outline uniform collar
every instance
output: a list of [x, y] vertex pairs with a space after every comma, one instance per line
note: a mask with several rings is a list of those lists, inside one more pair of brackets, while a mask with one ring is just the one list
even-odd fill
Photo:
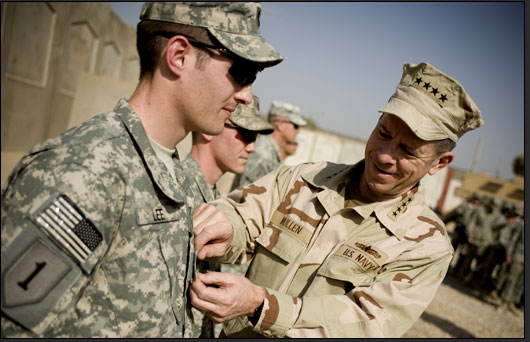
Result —
[[275, 151], [276, 160], [279, 162], [281, 162], [280, 152], [279, 148], [277, 144], [274, 140], [270, 135], [261, 135], [257, 138], [259, 139], [260, 137], [266, 145], [269, 145], [269, 149]]
[[[423, 207], [425, 194], [422, 186], [418, 185], [405, 195], [384, 201], [365, 204], [352, 208], [365, 219], [373, 213], [384, 227], [393, 233], [397, 238], [402, 239], [411, 223], [418, 217]], [[330, 216], [336, 214], [339, 210], [344, 209], [345, 188], [352, 177], [360, 177], [364, 169], [364, 160], [362, 160], [354, 165], [349, 165], [328, 163], [324, 168], [301, 175], [305, 181], [315, 187], [323, 189], [317, 196], [324, 208]]]
[[139, 117], [129, 105], [127, 101], [121, 98], [114, 109], [122, 121], [139, 151], [141, 156], [150, 172], [152, 178], [165, 195], [177, 202], [184, 203], [186, 196], [184, 189], [187, 189], [189, 184], [182, 170], [178, 161], [178, 154], [173, 156], [175, 167], [175, 175], [176, 180], [172, 177], [164, 163], [158, 158], [150, 143], [142, 123]]
[[209, 185], [206, 181], [203, 173], [199, 165], [190, 152], [184, 160], [183, 163], [186, 168], [188, 168], [187, 176], [190, 177], [190, 181], [195, 181], [198, 187], [205, 202], [213, 201], [215, 198], [215, 192], [214, 188]]
[[348, 181], [350, 173], [354, 166], [342, 164], [326, 163], [325, 167], [302, 175], [301, 176], [305, 181], [315, 187], [322, 189], [317, 196], [322, 205], [329, 215], [332, 216], [338, 211], [344, 208], [344, 198], [345, 188]]

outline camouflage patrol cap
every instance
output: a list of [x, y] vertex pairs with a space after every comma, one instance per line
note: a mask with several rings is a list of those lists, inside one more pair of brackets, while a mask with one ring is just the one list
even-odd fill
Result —
[[482, 194], [480, 192], [476, 191], [474, 191], [471, 196], [470, 198], [472, 199], [476, 199], [480, 200], [482, 198]]
[[497, 197], [493, 197], [491, 200], [491, 203], [492, 207], [497, 208], [501, 208], [502, 206], [502, 201], [501, 199]]
[[402, 119], [419, 138], [427, 141], [440, 140], [448, 138], [455, 142], [466, 132], [474, 129], [484, 124], [479, 109], [461, 85], [457, 81], [428, 63], [412, 64], [408, 63], [403, 66], [403, 72], [401, 80], [388, 102], [379, 112], [393, 114]]
[[261, 13], [261, 4], [257, 2], [144, 2], [140, 16], [140, 20], [157, 20], [206, 28], [223, 46], [236, 55], [253, 62], [259, 63], [266, 67], [275, 65], [282, 61], [283, 57], [261, 36], [259, 21]]
[[520, 216], [524, 216], [524, 208], [522, 203], [518, 202], [517, 202], [513, 204], [513, 209], [516, 215]]
[[300, 115], [300, 108], [291, 104], [283, 102], [277, 101], [272, 101], [269, 111], [268, 115], [271, 116], [271, 115], [284, 116], [288, 118], [290, 122], [299, 126], [304, 126], [308, 124]]
[[490, 204], [491, 202], [491, 198], [487, 196], [482, 196], [480, 199], [480, 204], [485, 205], [483, 206]]
[[253, 101], [248, 105], [239, 104], [234, 111], [230, 117], [229, 120], [236, 125], [247, 130], [253, 131], [262, 134], [269, 134], [274, 131], [274, 127], [264, 120], [261, 116], [259, 105], [259, 98], [253, 94]]

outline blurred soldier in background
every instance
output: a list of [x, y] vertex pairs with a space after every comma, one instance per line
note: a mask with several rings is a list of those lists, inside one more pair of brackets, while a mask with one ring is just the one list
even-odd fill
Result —
[[466, 232], [467, 240], [461, 250], [463, 254], [459, 258], [456, 268], [458, 270], [457, 277], [464, 281], [465, 283], [469, 283], [472, 279], [472, 261], [478, 259], [486, 249], [488, 245], [492, 243], [493, 239], [493, 234], [491, 229], [491, 225], [488, 221], [488, 211], [487, 207], [491, 199], [485, 196], [481, 196], [480, 203], [471, 209], [469, 215], [469, 219], [466, 225]]
[[497, 279], [496, 290], [503, 302], [499, 309], [507, 309], [515, 313], [516, 304], [520, 303], [524, 290], [524, 209], [522, 203], [515, 203], [514, 210], [516, 216], [512, 216], [507, 222], [507, 226], [503, 228], [500, 234], [500, 240], [506, 249], [506, 259]]
[[272, 101], [268, 116], [268, 120], [274, 127], [274, 131], [271, 135], [258, 137], [256, 144], [256, 153], [250, 156], [246, 169], [242, 174], [236, 176], [232, 185], [232, 190], [253, 182], [270, 172], [278, 168], [282, 163], [286, 157], [295, 153], [298, 145], [296, 138], [299, 132], [299, 127], [307, 125], [307, 122], [299, 115], [300, 111], [299, 107], [286, 103], [278, 101]]
[[260, 70], [278, 63], [283, 59], [261, 36], [259, 27], [260, 3], [161, 3], [147, 2], [143, 6], [137, 30], [137, 46], [140, 59], [140, 81], [130, 99], [120, 99], [114, 110], [97, 116], [33, 148], [15, 167], [1, 196], [2, 337], [199, 337], [202, 328], [191, 320], [191, 306], [187, 297], [194, 264], [194, 247], [191, 217], [194, 195], [183, 172], [175, 147], [191, 130], [216, 136], [223, 131], [225, 123], [238, 104], [249, 104], [252, 99], [250, 85]]
[[[452, 221], [455, 225], [451, 236], [451, 242], [454, 249], [457, 253], [455, 256], [456, 260], [452, 261], [457, 263], [450, 272], [457, 275], [458, 271], [457, 265], [459, 268], [462, 263], [458, 264], [458, 260], [464, 260], [461, 251], [463, 245], [467, 243], [466, 227], [469, 223], [472, 210], [476, 205], [480, 203], [480, 195], [478, 192], [474, 192], [467, 200], [468, 201], [462, 203], [449, 213], [443, 217], [444, 224], [447, 224]], [[461, 245], [460, 249], [457, 248]]]
[[381, 116], [366, 145], [365, 159], [354, 165], [342, 165], [324, 162], [303, 164], [292, 167], [283, 166], [255, 182], [207, 204], [201, 204], [194, 212], [195, 243], [200, 258], [213, 257], [220, 261], [233, 263], [252, 252], [253, 256], [246, 278], [233, 274], [210, 272], [205, 274], [199, 273], [190, 290], [191, 302], [215, 321], [228, 321], [223, 330], [228, 337], [399, 337], [417, 320], [433, 298], [445, 275], [453, 254], [451, 243], [443, 223], [425, 203], [425, 191], [420, 181], [427, 174], [432, 175], [447, 166], [455, 158], [452, 150], [461, 136], [483, 124], [479, 109], [458, 82], [428, 63], [404, 64], [402, 77], [395, 93], [381, 111]]
[[[239, 104], [225, 124], [225, 128], [220, 135], [214, 136], [203, 133], [192, 132], [192, 149], [182, 164], [183, 170], [192, 181], [191, 187], [196, 194], [193, 198], [197, 201], [192, 205], [193, 209], [199, 204], [214, 200], [219, 194], [216, 188], [216, 183], [224, 173], [229, 172], [239, 174], [244, 171], [249, 155], [255, 151], [255, 141], [258, 134], [270, 134], [274, 128], [262, 118], [259, 109], [259, 100], [258, 96], [253, 96], [253, 102], [249, 105]], [[198, 264], [201, 270], [220, 271], [244, 274], [247, 264], [235, 265], [221, 265], [202, 261]], [[200, 326], [200, 319], [204, 320], [202, 326], [203, 332], [200, 336], [219, 336], [220, 326], [217, 333], [213, 334], [213, 322], [193, 307], [193, 318]]]
[[473, 279], [471, 283], [472, 287], [480, 291], [481, 296], [487, 296], [494, 288], [494, 282], [492, 276], [493, 271], [497, 265], [501, 265], [505, 258], [505, 249], [499, 241], [500, 225], [505, 222], [504, 215], [501, 211], [502, 201], [496, 197], [491, 198], [486, 206], [487, 211], [486, 224], [491, 231], [491, 240], [482, 254], [477, 259], [477, 265], [472, 276]]

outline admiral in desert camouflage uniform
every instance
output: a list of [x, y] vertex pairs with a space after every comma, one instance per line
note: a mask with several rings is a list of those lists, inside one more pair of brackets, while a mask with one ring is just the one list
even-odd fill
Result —
[[[426, 174], [434, 174], [449, 164], [455, 156], [451, 151], [459, 137], [466, 132], [483, 124], [480, 111], [459, 83], [430, 64], [404, 64], [402, 79], [387, 105], [380, 110], [382, 114], [366, 145], [365, 159], [354, 165], [343, 165], [321, 162], [281, 168], [258, 181], [213, 202], [199, 206], [194, 213], [195, 246], [200, 249], [199, 258], [216, 257], [223, 262], [236, 262], [246, 253], [254, 254], [246, 277], [223, 273], [199, 274], [190, 289], [191, 303], [216, 321], [228, 321], [223, 332], [229, 337], [399, 337], [418, 319], [434, 296], [446, 273], [453, 254], [453, 249], [443, 223], [425, 203], [425, 193], [420, 181]], [[221, 289], [207, 285], [220, 285]]]
[[280, 63], [282, 58], [259, 34], [260, 3], [148, 3], [144, 4], [137, 31], [137, 44], [141, 66], [140, 82], [129, 100], [121, 99], [113, 111], [99, 115], [33, 148], [16, 166], [1, 196], [2, 337], [198, 337], [202, 328], [192, 322], [191, 307], [187, 295], [194, 263], [194, 248], [191, 215], [195, 199], [174, 147], [190, 130], [215, 135], [223, 130], [225, 121], [238, 104], [248, 104], [252, 101], [250, 85], [260, 69]]
[[299, 126], [304, 126], [308, 124], [299, 114], [300, 108], [291, 104], [278, 101], [273, 101], [269, 110], [268, 121], [274, 126], [274, 132], [269, 135], [259, 136], [256, 142], [256, 152], [250, 156], [244, 172], [235, 176], [231, 189], [235, 189], [253, 182], [270, 172], [278, 168], [286, 158], [286, 157], [295, 153], [298, 146], [296, 139], [299, 132]]

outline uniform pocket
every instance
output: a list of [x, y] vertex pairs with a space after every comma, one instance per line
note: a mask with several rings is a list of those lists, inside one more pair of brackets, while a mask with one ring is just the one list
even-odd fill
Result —
[[268, 226], [263, 233], [255, 240], [258, 244], [282, 260], [288, 263], [293, 262], [306, 246], [304, 243], [288, 233], [272, 226]]
[[373, 281], [375, 274], [368, 272], [368, 273], [352, 260], [347, 259], [336, 255], [332, 255], [327, 259], [317, 271], [317, 275], [332, 279], [351, 283], [354, 287], [365, 286], [369, 286]]
[[288, 233], [272, 226], [268, 226], [260, 236], [256, 240], [258, 247], [255, 254], [248, 271], [248, 278], [258, 285], [276, 289], [284, 278], [290, 263], [294, 262], [300, 253], [305, 249], [306, 245]]
[[317, 271], [317, 275], [315, 280], [308, 291], [308, 294], [316, 294], [320, 293], [335, 294], [345, 294], [357, 287], [361, 287], [370, 286], [373, 282], [377, 273], [389, 257], [379, 249], [367, 243], [358, 240], [354, 240], [338, 247], [323, 263]]

